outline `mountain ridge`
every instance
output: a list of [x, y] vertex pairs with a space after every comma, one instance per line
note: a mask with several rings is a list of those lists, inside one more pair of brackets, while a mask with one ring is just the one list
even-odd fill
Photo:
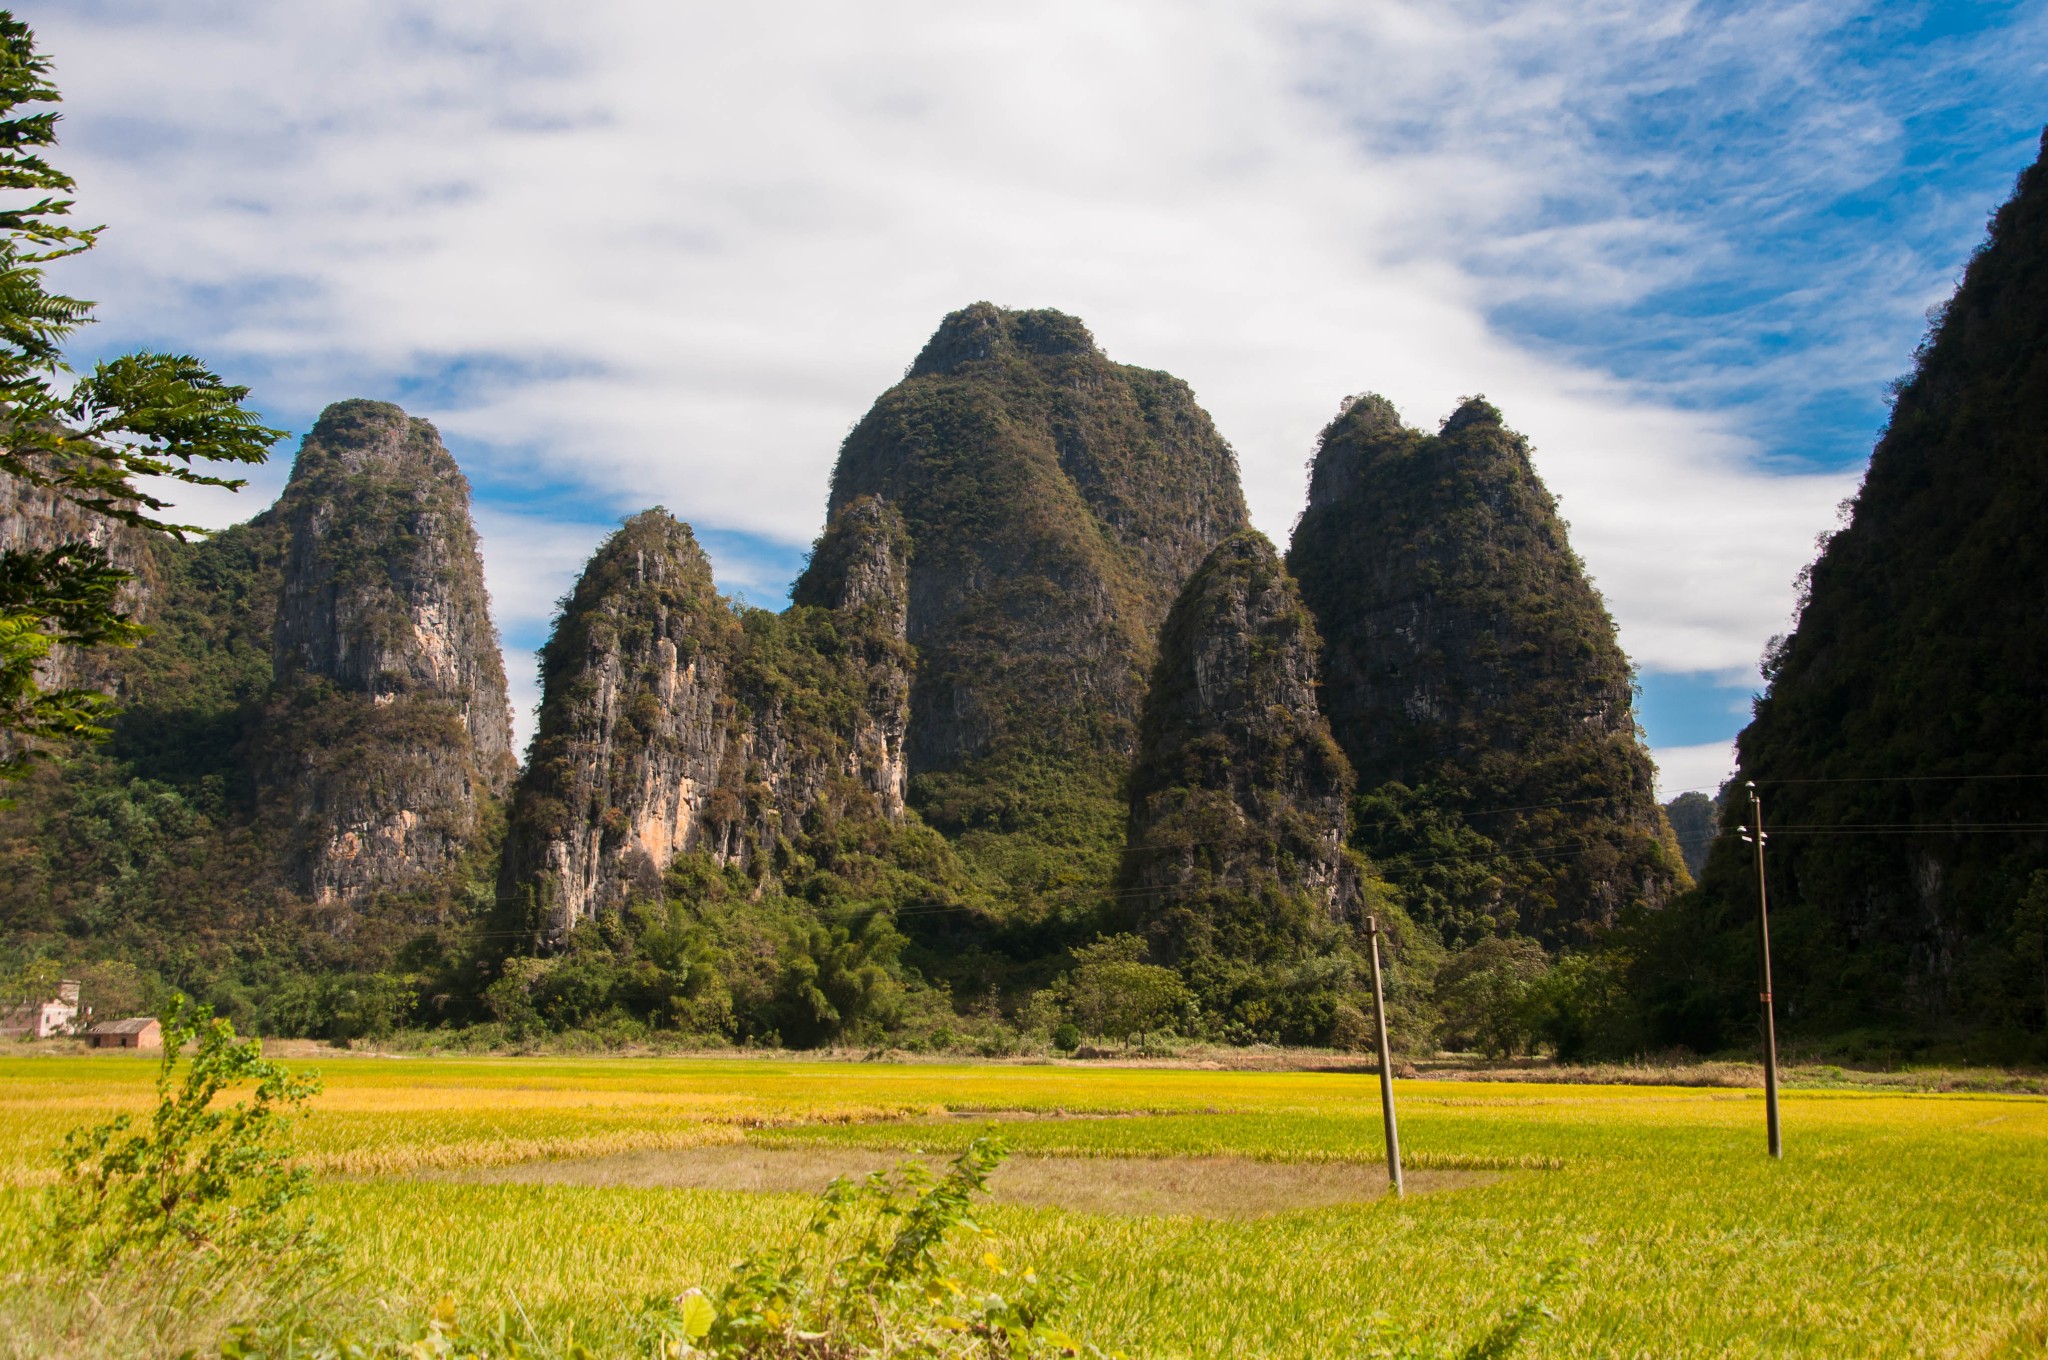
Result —
[[[1429, 979], [1450, 948], [1465, 979], [1498, 935], [1539, 934], [1553, 951], [1583, 948], [1684, 881], [1630, 716], [1627, 664], [1520, 439], [1482, 399], [1462, 403], [1433, 435], [1409, 429], [1381, 398], [1350, 400], [1319, 443], [1301, 522], [1285, 556], [1249, 525], [1234, 453], [1179, 378], [1111, 361], [1076, 317], [979, 303], [951, 314], [841, 445], [819, 538], [780, 612], [724, 598], [692, 528], [658, 507], [627, 518], [585, 565], [541, 653], [542, 709], [523, 771], [510, 761], [502, 672], [461, 472], [429, 425], [384, 402], [336, 402], [308, 435], [279, 505], [184, 555], [158, 605], [178, 628], [146, 648], [148, 688], [185, 694], [207, 744], [175, 746], [155, 768], [185, 782], [125, 792], [193, 828], [168, 855], [239, 868], [205, 963], [183, 962], [131, 911], [164, 976], [213, 977], [260, 1025], [347, 1037], [402, 1023], [493, 1024], [508, 1039], [572, 1027], [622, 1035], [664, 1029], [763, 1043], [881, 1042], [1039, 1020], [1099, 941], [1133, 967], [1170, 966], [1188, 985], [1178, 1026], [1231, 1041], [1359, 1045], [1368, 1034], [1363, 918], [1386, 928], [1397, 1030], [1426, 1037], [1437, 1024]], [[110, 800], [134, 750], [121, 735], [103, 763], [81, 762], [65, 797]], [[0, 911], [78, 932], [100, 907], [11, 906]], [[220, 632], [194, 573], [204, 561], [242, 622]], [[70, 812], [9, 844], [48, 847], [92, 830]], [[1599, 843], [1563, 865], [1529, 853], [1561, 835]], [[131, 877], [141, 904], [176, 877], [160, 866]], [[1556, 806], [1504, 822], [1487, 810], [1518, 800]], [[197, 666], [207, 684], [180, 690], [172, 672]], [[1589, 788], [1617, 806], [1575, 812]]]

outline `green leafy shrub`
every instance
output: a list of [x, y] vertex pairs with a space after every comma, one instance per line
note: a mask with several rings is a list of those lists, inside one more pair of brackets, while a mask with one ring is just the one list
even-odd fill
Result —
[[[317, 1075], [297, 1075], [261, 1055], [260, 1040], [237, 1041], [232, 1023], [178, 996], [162, 1018], [164, 1048], [156, 1082], [157, 1107], [148, 1124], [137, 1130], [128, 1114], [67, 1134], [61, 1155], [61, 1177], [50, 1198], [48, 1225], [52, 1244], [59, 1257], [99, 1269], [127, 1252], [179, 1246], [227, 1251], [248, 1246], [274, 1252], [309, 1243], [310, 1221], [287, 1211], [306, 1192], [307, 1171], [292, 1164], [287, 1138], [290, 1112], [321, 1089]], [[220, 1095], [249, 1081], [256, 1084], [246, 1100], [219, 1104]]]
[[1070, 1287], [1063, 1278], [1007, 1269], [993, 1251], [984, 1251], [972, 1282], [951, 1247], [956, 1234], [982, 1240], [987, 1233], [971, 1216], [972, 1202], [1008, 1151], [998, 1139], [975, 1139], [939, 1178], [914, 1161], [856, 1182], [842, 1177], [829, 1186], [798, 1246], [735, 1265], [733, 1279], [714, 1291], [690, 1290], [673, 1300], [651, 1300], [644, 1321], [651, 1352], [666, 1357], [927, 1357], [1100, 1356], [1102, 1352], [1067, 1335], [1049, 1322]]
[[1640, 1054], [1647, 1046], [1640, 1001], [1629, 984], [1635, 957], [1626, 948], [1618, 946], [1596, 952], [1568, 954], [1532, 985], [1528, 998], [1531, 1005], [1530, 1019], [1537, 1037], [1551, 1044], [1559, 1060], [1575, 1061], [1593, 1057], [1623, 1058]]
[[1175, 970], [1144, 962], [1147, 946], [1140, 937], [1120, 933], [1073, 950], [1076, 966], [1055, 989], [1075, 1025], [1087, 1033], [1112, 1037], [1128, 1043], [1134, 1036], [1142, 1043], [1146, 1035], [1168, 1028], [1194, 1004], [1193, 994]]

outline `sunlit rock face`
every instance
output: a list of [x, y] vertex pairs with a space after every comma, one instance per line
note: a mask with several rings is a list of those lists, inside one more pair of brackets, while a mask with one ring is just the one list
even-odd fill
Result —
[[786, 613], [737, 609], [715, 592], [710, 563], [688, 527], [658, 508], [633, 517], [593, 556], [542, 654], [543, 704], [531, 759], [515, 800], [501, 877], [500, 902], [544, 944], [585, 920], [659, 891], [662, 872], [681, 854], [702, 852], [714, 863], [767, 873], [775, 848], [846, 816], [903, 817], [911, 655], [904, 638], [907, 603], [905, 551], [900, 520], [877, 501], [862, 499], [834, 516]]
[[272, 822], [286, 824], [301, 889], [319, 903], [349, 902], [380, 891], [403, 891], [452, 868], [475, 846], [515, 774], [506, 683], [469, 507], [469, 485], [431, 425], [390, 404], [356, 400], [330, 405], [307, 436], [276, 510], [287, 542], [273, 636], [274, 685], [257, 743], [259, 776]]

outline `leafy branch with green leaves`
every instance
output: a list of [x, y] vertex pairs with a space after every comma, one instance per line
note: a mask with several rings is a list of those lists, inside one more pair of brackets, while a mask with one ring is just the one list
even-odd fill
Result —
[[[35, 741], [100, 740], [107, 735], [112, 702], [98, 691], [76, 687], [45, 688], [38, 678], [55, 647], [132, 646], [148, 631], [120, 612], [118, 596], [131, 574], [116, 568], [103, 548], [72, 542], [50, 550], [20, 549], [0, 551], [0, 732]], [[0, 780], [16, 779], [24, 775], [41, 748], [16, 745], [0, 748]]]
[[[299, 1075], [262, 1055], [260, 1039], [237, 1040], [232, 1023], [180, 996], [162, 1017], [163, 1053], [156, 1080], [157, 1106], [148, 1123], [138, 1128], [130, 1114], [68, 1133], [62, 1148], [60, 1179], [50, 1196], [48, 1226], [51, 1245], [59, 1257], [98, 1270], [131, 1251], [187, 1248], [218, 1253], [251, 1247], [275, 1253], [314, 1244], [309, 1219], [287, 1212], [306, 1193], [310, 1174], [292, 1160], [288, 1139], [293, 1111], [322, 1089], [317, 1074]], [[221, 1095], [253, 1081], [254, 1088], [244, 1100], [222, 1104]]]
[[[984, 1251], [978, 1263], [986, 1274], [975, 1284], [956, 1268], [949, 1244], [957, 1233], [984, 1239], [988, 1232], [972, 1217], [973, 1199], [987, 1191], [988, 1177], [1008, 1154], [1001, 1140], [985, 1136], [972, 1141], [942, 1177], [913, 1161], [855, 1182], [842, 1176], [829, 1187], [798, 1246], [735, 1265], [732, 1279], [715, 1291], [691, 1290], [673, 1300], [651, 1300], [644, 1316], [649, 1350], [661, 1357], [747, 1357], [751, 1360], [810, 1357], [820, 1360], [875, 1356], [982, 1358], [1105, 1354], [1057, 1329], [1049, 1320], [1070, 1292], [1064, 1277], [1007, 1269], [994, 1251]], [[850, 1231], [850, 1242], [835, 1256], [827, 1252]]]
[[[249, 389], [228, 383], [191, 355], [140, 352], [103, 360], [81, 375], [64, 360], [64, 344], [93, 318], [95, 303], [48, 290], [44, 266], [92, 250], [104, 228], [71, 225], [75, 181], [42, 154], [57, 143], [57, 112], [23, 110], [61, 100], [29, 26], [0, 9], [0, 191], [28, 195], [27, 201], [0, 201], [0, 482], [37, 489], [117, 526], [180, 538], [199, 529], [157, 517], [173, 506], [138, 483], [139, 478], [161, 478], [190, 485], [237, 489], [245, 482], [207, 470], [218, 464], [260, 464], [283, 433], [243, 406]], [[53, 647], [133, 646], [146, 632], [120, 608], [119, 587], [129, 579], [100, 545], [79, 538], [42, 551], [14, 547], [0, 552], [0, 755], [0, 779], [17, 778], [40, 752], [34, 741], [101, 738], [113, 707], [104, 696], [78, 688], [44, 689], [39, 677]]]

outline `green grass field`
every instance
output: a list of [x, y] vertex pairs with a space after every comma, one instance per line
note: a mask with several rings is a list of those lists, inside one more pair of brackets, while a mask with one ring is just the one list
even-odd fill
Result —
[[[1137, 1355], [1310, 1356], [1460, 1353], [1532, 1297], [1556, 1314], [1515, 1355], [1982, 1356], [2048, 1354], [2048, 1098], [1788, 1091], [1784, 1163], [1764, 1157], [1761, 1097], [1724, 1089], [1397, 1082], [1409, 1166], [1498, 1172], [1482, 1185], [1251, 1219], [1117, 1216], [995, 1205], [984, 1216], [1008, 1259], [1065, 1269], [1082, 1281], [1068, 1330]], [[336, 1059], [314, 1062], [328, 1083], [298, 1141], [323, 1177], [316, 1198], [358, 1284], [423, 1308], [444, 1293], [481, 1308], [515, 1306], [551, 1335], [574, 1333], [605, 1354], [642, 1297], [718, 1280], [732, 1261], [797, 1230], [809, 1209], [800, 1195], [570, 1184], [464, 1183], [444, 1173], [528, 1161], [724, 1143], [918, 1150], [935, 1160], [988, 1127], [960, 1111], [1135, 1117], [1002, 1119], [999, 1132], [1017, 1151], [1066, 1157], [1232, 1155], [1263, 1161], [1377, 1161], [1382, 1149], [1376, 1080], [1347, 1074], [647, 1059]], [[148, 1103], [151, 1061], [111, 1057], [0, 1059], [0, 1166], [10, 1234], [26, 1231], [25, 1209], [65, 1128]]]

